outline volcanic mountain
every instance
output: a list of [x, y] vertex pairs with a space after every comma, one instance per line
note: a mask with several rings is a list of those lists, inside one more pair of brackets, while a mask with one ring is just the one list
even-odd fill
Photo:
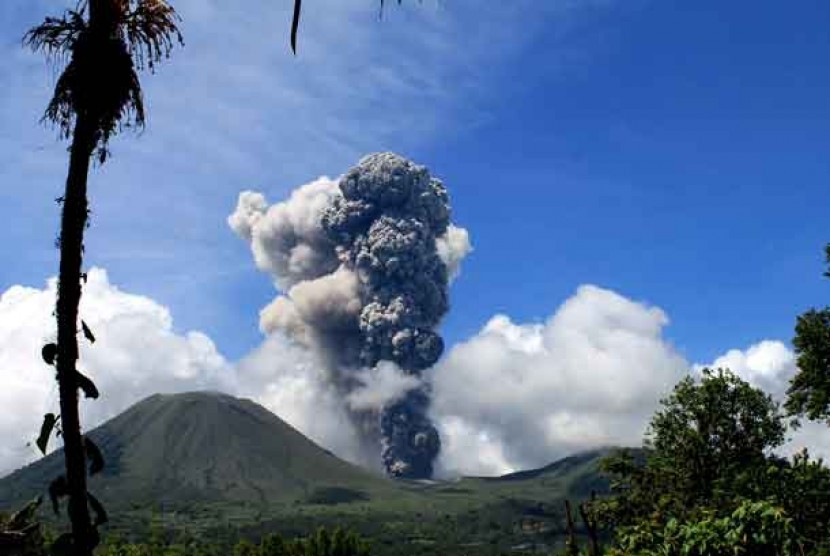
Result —
[[[271, 412], [251, 401], [217, 393], [199, 393], [155, 395], [136, 404], [123, 413], [90, 432], [90, 436], [100, 448], [106, 462], [104, 471], [90, 480], [90, 490], [112, 508], [128, 500], [131, 506], [160, 503], [170, 505], [222, 502], [237, 502], [265, 505], [300, 502], [333, 496], [344, 501], [391, 495], [397, 489], [392, 481], [344, 461], [318, 446]], [[63, 473], [63, 454], [60, 450], [0, 480], [0, 508], [9, 507], [44, 493], [53, 479]]]

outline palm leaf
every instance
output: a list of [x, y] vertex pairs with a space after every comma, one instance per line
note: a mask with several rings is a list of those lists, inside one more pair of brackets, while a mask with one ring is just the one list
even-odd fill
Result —
[[175, 44], [184, 44], [177, 24], [179, 18], [175, 10], [163, 0], [109, 0], [108, 8], [114, 11], [114, 18], [103, 23], [90, 22], [88, 4], [81, 2], [75, 10], [68, 10], [60, 17], [50, 17], [24, 35], [24, 42], [34, 50], [44, 52], [53, 60], [61, 62], [69, 58], [58, 79], [53, 96], [42, 118], [58, 127], [62, 137], [68, 138], [72, 132], [78, 115], [84, 113], [93, 124], [92, 139], [97, 146], [99, 161], [103, 162], [108, 152], [107, 147], [110, 137], [125, 128], [142, 128], [146, 122], [142, 92], [136, 69], [147, 67], [152, 70], [156, 62], [168, 57]]

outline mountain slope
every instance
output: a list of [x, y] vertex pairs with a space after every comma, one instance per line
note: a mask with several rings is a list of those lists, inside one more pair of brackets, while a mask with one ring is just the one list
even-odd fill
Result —
[[[106, 463], [105, 471], [91, 480], [90, 489], [112, 508], [127, 502], [133, 507], [147, 503], [177, 503], [242, 502], [267, 505], [303, 501], [329, 493], [344, 498], [364, 499], [391, 494], [397, 489], [391, 481], [343, 461], [316, 445], [272, 413], [252, 402], [217, 393], [189, 393], [174, 395], [157, 395], [147, 398], [88, 434], [102, 450]], [[49, 482], [63, 471], [63, 453], [59, 451], [0, 480], [0, 507], [6, 507], [45, 492]]]
[[[111, 518], [106, 530], [141, 540], [158, 526], [230, 546], [240, 534], [255, 538], [275, 530], [289, 536], [311, 533], [322, 525], [352, 527], [373, 539], [377, 556], [409, 556], [442, 554], [446, 556], [528, 552], [521, 546], [548, 551], [561, 544], [565, 534], [564, 498], [575, 502], [589, 498], [591, 490], [607, 493], [607, 481], [598, 475], [598, 463], [608, 450], [598, 450], [568, 457], [543, 468], [494, 478], [470, 477], [452, 481], [393, 481], [342, 461], [257, 404], [216, 392], [151, 396], [89, 433], [101, 449], [107, 464], [103, 473], [90, 480], [90, 490], [103, 502]], [[0, 480], [0, 511], [16, 507], [38, 495], [45, 495], [50, 481], [63, 473], [63, 453], [58, 451]], [[56, 520], [47, 504], [39, 512], [40, 518], [59, 528], [65, 527], [65, 514]]]

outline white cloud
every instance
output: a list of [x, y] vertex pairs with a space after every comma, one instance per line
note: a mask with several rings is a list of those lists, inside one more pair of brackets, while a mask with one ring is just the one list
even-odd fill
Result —
[[[174, 392], [201, 389], [236, 390], [233, 369], [217, 351], [212, 341], [200, 332], [177, 333], [173, 330], [172, 319], [167, 309], [148, 298], [124, 293], [110, 283], [104, 270], [92, 269], [85, 287], [80, 309], [81, 316], [97, 336], [95, 345], [81, 340], [80, 369], [94, 380], [102, 394], [99, 400], [82, 403], [82, 422], [89, 429], [144, 397], [157, 392]], [[54, 370], [41, 360], [40, 351], [43, 344], [55, 339], [55, 325], [52, 313], [55, 301], [56, 280], [52, 279], [44, 289], [13, 286], [0, 297], [0, 398], [0, 473], [37, 458], [36, 450], [25, 445], [37, 435], [42, 415], [47, 412], [59, 412]]]
[[[80, 308], [81, 316], [95, 333], [97, 341], [92, 345], [81, 339], [80, 369], [94, 380], [102, 394], [98, 400], [81, 400], [82, 422], [87, 431], [149, 395], [199, 390], [216, 390], [253, 399], [275, 413], [316, 442], [350, 461], [372, 464], [373, 458], [359, 442], [346, 410], [345, 401], [323, 374], [325, 367], [306, 349], [278, 334], [273, 334], [235, 366], [227, 362], [217, 350], [211, 339], [200, 331], [176, 332], [168, 309], [149, 298], [123, 292], [111, 283], [105, 271], [97, 268], [90, 271]], [[44, 412], [59, 412], [54, 370], [42, 361], [40, 351], [43, 344], [55, 340], [54, 306], [56, 281], [52, 278], [44, 289], [15, 286], [0, 295], [0, 407], [0, 475], [37, 459], [39, 454], [34, 447], [25, 445], [36, 437]], [[357, 403], [378, 398], [393, 398], [403, 389], [410, 387], [406, 378], [385, 371], [367, 378]], [[53, 439], [51, 448], [61, 445]]]
[[[793, 352], [782, 341], [764, 340], [751, 346], [745, 350], [732, 349], [715, 359], [708, 367], [713, 368], [728, 368], [745, 380], [753, 385], [763, 389], [781, 401], [785, 394], [790, 380], [797, 370]], [[702, 365], [695, 365], [697, 372], [702, 369]]]
[[547, 464], [568, 453], [597, 446], [640, 444], [646, 423], [657, 406], [659, 398], [672, 387], [689, 367], [661, 335], [669, 320], [661, 310], [624, 298], [616, 293], [593, 286], [582, 286], [543, 324], [515, 324], [506, 316], [495, 316], [478, 335], [452, 349], [448, 356], [433, 371], [434, 406], [433, 414], [441, 429], [443, 448], [439, 464], [445, 473], [500, 473]]

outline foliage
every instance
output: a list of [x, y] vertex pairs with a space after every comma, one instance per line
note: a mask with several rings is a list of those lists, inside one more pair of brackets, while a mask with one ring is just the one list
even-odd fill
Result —
[[785, 425], [778, 407], [769, 396], [745, 382], [729, 371], [704, 369], [699, 384], [688, 376], [677, 384], [669, 397], [661, 401], [662, 407], [653, 418], [638, 462], [629, 452], [623, 451], [602, 462], [603, 470], [612, 477], [612, 488], [616, 496], [604, 504], [600, 512], [606, 522], [615, 525], [629, 525], [643, 516], [656, 515], [683, 518], [695, 513], [695, 507], [734, 510], [738, 497], [751, 495], [766, 466], [768, 450], [779, 446], [784, 442]]
[[621, 556], [633, 554], [644, 556], [794, 556], [803, 554], [792, 519], [782, 509], [767, 502], [743, 501], [734, 511], [720, 517], [715, 510], [704, 510], [697, 519], [684, 522], [672, 517], [664, 524], [650, 520], [622, 528], [617, 532], [617, 546], [607, 552], [608, 556]]
[[806, 448], [789, 460], [778, 458], [770, 458], [764, 477], [756, 486], [755, 498], [769, 500], [783, 509], [792, 520], [793, 526], [798, 533], [806, 550], [813, 551], [818, 550], [823, 544], [828, 542], [828, 525], [830, 525], [830, 471], [821, 459], [812, 460]]
[[[811, 309], [798, 317], [793, 342], [797, 360], [798, 371], [791, 381], [785, 406], [790, 415], [802, 415], [811, 420], [825, 420], [830, 425], [830, 306], [820, 310]], [[830, 278], [830, 243], [824, 248], [828, 269], [823, 275]]]
[[23, 508], [11, 515], [0, 513], [0, 554], [19, 556], [41, 556], [45, 554], [43, 547], [44, 542], [40, 525], [35, 519], [35, 512], [42, 502], [39, 498], [30, 502]]
[[823, 554], [830, 518], [830, 471], [821, 460], [811, 460], [806, 449], [789, 460], [768, 453], [783, 443], [785, 430], [782, 414], [769, 396], [746, 383], [727, 370], [713, 371], [706, 369], [699, 384], [688, 377], [679, 383], [652, 420], [644, 450], [636, 455], [629, 451], [622, 451], [602, 461], [601, 466], [612, 478], [613, 496], [599, 503], [599, 513], [606, 527], [615, 527], [615, 547], [609, 554], [675, 555], [684, 556], [755, 554], [760, 555]]
[[24, 42], [34, 50], [43, 52], [52, 59], [69, 59], [57, 82], [53, 96], [43, 118], [57, 125], [63, 138], [71, 137], [78, 116], [82, 114], [91, 118], [101, 162], [107, 157], [107, 145], [110, 137], [123, 127], [143, 127], [145, 120], [143, 97], [136, 70], [146, 67], [152, 70], [156, 63], [167, 57], [175, 44], [183, 42], [177, 26], [178, 17], [174, 9], [165, 2], [157, 0], [91, 0], [101, 12], [100, 25], [94, 25], [89, 11], [94, 7], [81, 2], [75, 10], [66, 10], [60, 17], [47, 17], [42, 24], [30, 30], [24, 37]]
[[[338, 527], [331, 534], [325, 529], [321, 528], [314, 534], [307, 537], [288, 540], [277, 534], [268, 534], [257, 544], [247, 539], [239, 540], [230, 552], [234, 556], [370, 556], [369, 545], [355, 533]], [[223, 554], [221, 547], [206, 543], [188, 542], [166, 543], [156, 537], [148, 543], [131, 544], [119, 539], [110, 540], [96, 552], [96, 556], [210, 556]]]

